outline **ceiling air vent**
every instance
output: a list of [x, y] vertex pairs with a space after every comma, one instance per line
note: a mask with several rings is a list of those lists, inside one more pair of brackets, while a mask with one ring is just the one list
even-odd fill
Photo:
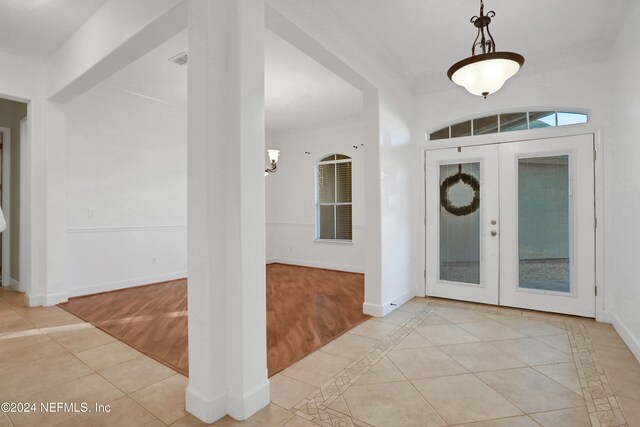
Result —
[[168, 59], [171, 61], [181, 66], [183, 66], [187, 64], [188, 60], [188, 55], [186, 52], [182, 52]]

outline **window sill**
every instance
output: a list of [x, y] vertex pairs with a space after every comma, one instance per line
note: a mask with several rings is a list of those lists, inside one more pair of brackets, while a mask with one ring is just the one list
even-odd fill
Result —
[[326, 243], [345, 244], [353, 244], [353, 240], [345, 240], [327, 239], [315, 239], [314, 242], [319, 243]]

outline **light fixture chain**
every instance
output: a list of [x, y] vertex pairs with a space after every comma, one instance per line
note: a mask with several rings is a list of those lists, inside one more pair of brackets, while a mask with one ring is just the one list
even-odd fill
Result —
[[[472, 46], [472, 56], [476, 56], [476, 48], [480, 46], [483, 54], [491, 53], [496, 51], [494, 39], [490, 32], [489, 27], [491, 20], [495, 15], [495, 11], [491, 11], [484, 15], [484, 2], [481, 0], [480, 11], [480, 15], [472, 17], [471, 21], [478, 29], [478, 34]], [[484, 32], [486, 27], [486, 33]]]

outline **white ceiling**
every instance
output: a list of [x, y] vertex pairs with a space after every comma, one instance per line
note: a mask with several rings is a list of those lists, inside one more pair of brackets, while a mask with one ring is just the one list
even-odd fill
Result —
[[107, 0], [0, 0], [0, 51], [7, 52], [34, 59], [44, 61], [52, 54], [92, 15], [104, 4]]
[[[469, 55], [476, 32], [468, 19], [478, 13], [479, 0], [322, 0], [330, 6], [392, 67], [411, 82], [418, 94], [452, 88], [445, 71], [455, 62]], [[524, 54], [526, 61], [522, 74], [531, 74], [606, 58], [632, 0], [486, 0], [486, 10], [495, 10], [497, 14], [491, 26], [499, 50], [509, 50]], [[361, 114], [361, 96], [360, 92], [274, 34], [266, 32], [266, 116], [268, 129], [274, 132], [344, 120]], [[106, 0], [0, 0], [0, 51], [10, 52], [44, 61], [95, 12], [104, 4]], [[172, 102], [186, 100], [186, 68], [173, 65], [166, 59], [186, 48], [186, 35], [180, 34], [111, 78], [107, 83], [142, 95]]]
[[[327, 0], [332, 7], [384, 57], [387, 63], [396, 64], [396, 71], [413, 81], [416, 92], [426, 92], [450, 88], [446, 73], [449, 66], [471, 54], [471, 47], [477, 33], [476, 29], [469, 21], [472, 16], [479, 14], [480, 0]], [[620, 23], [631, 0], [485, 0], [485, 13], [493, 9], [496, 13], [490, 28], [499, 50], [515, 51], [524, 55], [526, 60], [522, 73], [532, 73], [584, 63], [608, 57], [611, 45], [615, 38]]]
[[183, 31], [106, 80], [103, 84], [135, 94], [155, 99], [167, 103], [180, 104], [186, 107], [187, 95], [187, 65], [180, 66], [168, 60], [176, 55], [187, 50], [187, 32]]
[[[267, 131], [275, 133], [298, 128], [312, 127], [351, 119], [360, 115], [362, 110], [362, 96], [361, 92], [272, 32], [267, 31], [265, 41], [265, 118]], [[182, 32], [108, 79], [104, 84], [118, 89], [167, 102], [185, 105], [187, 97], [187, 66], [178, 66], [167, 59], [187, 49], [187, 32]]]
[[344, 80], [270, 31], [266, 31], [265, 46], [265, 93], [266, 123], [267, 130], [275, 132], [296, 128], [304, 128], [348, 120], [361, 115], [362, 109], [362, 93]]

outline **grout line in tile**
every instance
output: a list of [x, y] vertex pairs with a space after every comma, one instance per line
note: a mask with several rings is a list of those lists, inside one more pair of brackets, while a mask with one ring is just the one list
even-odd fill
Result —
[[[579, 395], [584, 398], [584, 397], [581, 393], [577, 393], [577, 392], [569, 388], [542, 372], [535, 368], [538, 366], [550, 366], [559, 364], [564, 363], [572, 363], [574, 368], [576, 371], [576, 375], [579, 381], [579, 375], [576, 367], [574, 362], [558, 362], [560, 363], [556, 363], [541, 365], [529, 366], [537, 372], [554, 382], [566, 389]], [[586, 405], [586, 400], [585, 403]]]
[[[445, 424], [446, 426], [447, 422], [444, 419], [444, 418], [437, 410], [427, 399], [425, 396], [424, 397], [410, 379], [408, 380], [411, 385], [418, 395], [438, 416]], [[461, 374], [459, 375], [463, 375], [465, 374]]]
[[[180, 374], [176, 372], [175, 374], [165, 378], [155, 383], [149, 385], [138, 390], [128, 393], [123, 392], [125, 396], [135, 403], [136, 405], [140, 407], [145, 411], [150, 414], [164, 425], [169, 425], [161, 420], [156, 414], [136, 400], [132, 395], [148, 388], [155, 385], [160, 382], [168, 379]], [[172, 424], [177, 422], [184, 417], [174, 421]]]
[[[488, 387], [493, 391], [503, 398], [512, 405], [524, 414], [528, 415], [526, 411], [519, 406], [514, 402], [507, 396], [505, 396], [477, 375], [476, 374], [478, 373], [472, 373], [473, 376]], [[526, 366], [526, 367], [504, 369], [499, 371], [513, 370], [520, 369], [527, 369], [527, 368], [531, 369], [530, 367]]]
[[0, 416], [4, 417], [8, 422], [9, 422], [10, 426], [15, 427], [15, 425], [11, 419], [6, 413], [2, 412], [1, 411]]
[[525, 414], [526, 417], [534, 423], [539, 426], [544, 427], [546, 426], [544, 426], [535, 420], [530, 416], [527, 414]]
[[[303, 383], [303, 384], [308, 385], [317, 389], [318, 387], [317, 385], [311, 384], [306, 382], [301, 379], [295, 378], [291, 376], [284, 373], [284, 371], [280, 371], [277, 375], [281, 375], [293, 380], [296, 381]], [[315, 390], [314, 391], [315, 393]]]
[[[66, 351], [86, 366], [94, 372], [94, 373], [102, 378], [117, 389], [122, 392], [124, 396], [129, 396], [129, 393], [123, 390], [107, 378], [100, 372], [88, 364], [65, 348]], [[122, 365], [123, 364], [140, 358], [141, 357], [149, 357], [143, 354], [140, 356], [109, 367], [110, 368]], [[174, 375], [170, 375], [170, 376], [156, 382], [150, 385], [154, 385], [163, 380], [171, 377]], [[94, 347], [86, 350], [90, 350], [104, 346], [102, 345]], [[147, 387], [144, 387], [131, 393], [135, 393], [135, 392], [143, 389]], [[103, 344], [106, 345], [111, 344], [114, 342]], [[108, 369], [107, 367], [103, 369]], [[122, 343], [126, 345], [128, 344]], [[175, 373], [176, 375], [179, 373]]]
[[[163, 421], [159, 418], [152, 412], [143, 406], [141, 404], [131, 397], [125, 394], [126, 395], [122, 397], [125, 397], [132, 401], [135, 405], [139, 406], [141, 409], [149, 414], [154, 418], [159, 421], [162, 425], [167, 426], [168, 424]], [[180, 420], [176, 420], [174, 423], [178, 421]]]
[[176, 372], [175, 373], [156, 382], [155, 382], [137, 390], [128, 393], [124, 392], [123, 392], [125, 395], [130, 396], [151, 387], [156, 385], [160, 382], [167, 380], [181, 374], [180, 374]]
[[[400, 373], [403, 377], [405, 381], [411, 381], [402, 371], [390, 357], [388, 357], [388, 353], [385, 356], [393, 365]], [[401, 351], [404, 349], [396, 350], [392, 349], [388, 352], [391, 353], [393, 351]], [[412, 349], [408, 349], [406, 350], [410, 350]]]

